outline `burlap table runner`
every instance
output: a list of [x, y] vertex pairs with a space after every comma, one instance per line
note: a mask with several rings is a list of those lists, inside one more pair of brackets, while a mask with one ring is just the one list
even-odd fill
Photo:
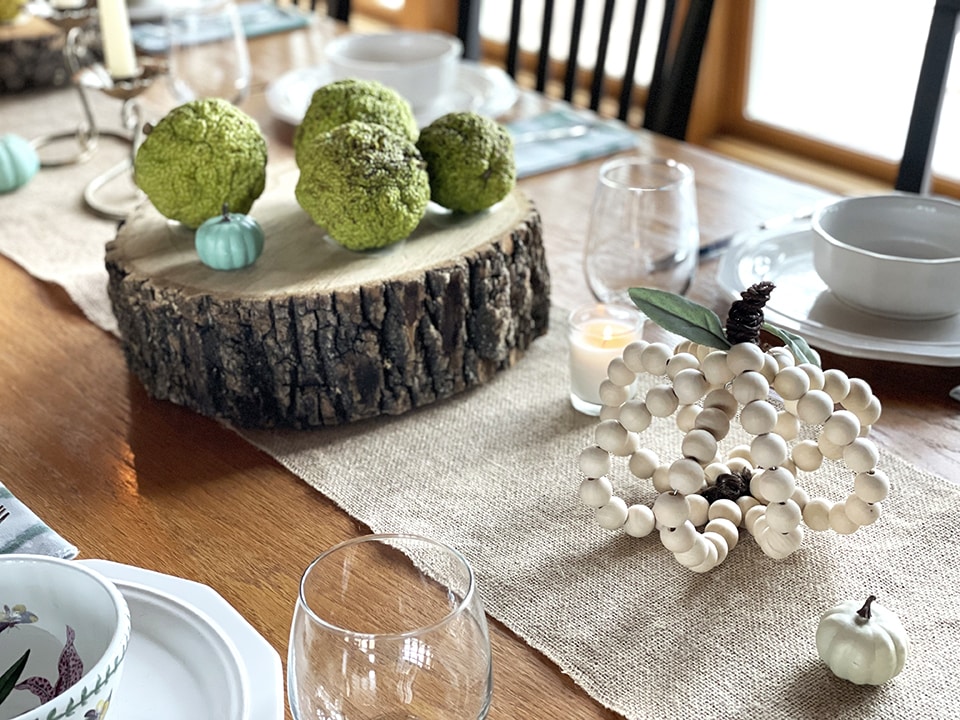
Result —
[[[960, 489], [882, 450], [881, 465], [895, 485], [879, 522], [850, 536], [808, 532], [801, 550], [782, 562], [765, 557], [746, 533], [725, 563], [706, 575], [694, 575], [673, 561], [654, 536], [639, 540], [601, 530], [578, 500], [577, 452], [591, 442], [594, 420], [575, 413], [568, 403], [564, 315], [555, 310], [551, 330], [518, 365], [479, 389], [409, 415], [312, 432], [246, 432], [241, 434], [375, 531], [403, 530], [424, 533], [459, 546], [475, 565], [487, 611], [552, 660], [598, 701], [630, 718], [959, 718], [960, 678], [956, 673], [960, 541], [952, 516], [960, 507]], [[102, 259], [104, 243], [113, 236], [113, 224], [90, 217], [70, 198], [66, 208], [52, 213], [56, 198], [68, 196], [96, 171], [96, 164], [45, 172], [20, 191], [0, 198], [0, 250], [36, 276], [63, 285], [92, 321], [112, 331]], [[905, 672], [883, 687], [858, 687], [837, 679], [818, 661], [813, 638], [819, 613], [843, 599], [862, 599], [870, 591], [901, 616], [913, 643]], [[49, 123], [49, 97], [18, 99], [16, 116], [4, 108], [2, 129], [30, 136]], [[666, 420], [644, 434], [644, 444], [675, 458], [680, 435]], [[821, 478], [839, 500], [851, 489], [849, 479]], [[631, 499], [652, 498], [652, 489], [636, 482], [626, 490]], [[106, 152], [95, 163], [110, 165]]]

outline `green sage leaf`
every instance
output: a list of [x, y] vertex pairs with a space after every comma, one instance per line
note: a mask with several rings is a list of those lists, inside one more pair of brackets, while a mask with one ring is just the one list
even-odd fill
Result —
[[17, 662], [15, 662], [0, 678], [0, 703], [2, 703], [13, 690], [25, 668], [30, 652], [28, 648]]
[[800, 363], [807, 362], [821, 368], [821, 360], [819, 354], [814, 349], [810, 347], [805, 339], [793, 333], [765, 322], [762, 328], [783, 341]]
[[630, 288], [629, 295], [639, 310], [664, 329], [705, 346], [721, 349], [727, 349], [732, 346], [727, 340], [720, 320], [716, 313], [705, 307], [676, 294], [653, 288]]

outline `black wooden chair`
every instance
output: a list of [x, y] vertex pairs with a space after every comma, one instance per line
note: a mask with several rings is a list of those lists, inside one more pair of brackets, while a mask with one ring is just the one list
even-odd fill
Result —
[[931, 21], [902, 159], [895, 185], [896, 190], [919, 193], [929, 193], [931, 180], [931, 164], [939, 118], [945, 92], [948, 71], [956, 37], [960, 28], [960, 0], [937, 0]]
[[[653, 75], [644, 108], [643, 127], [681, 140], [685, 137], [690, 111], [713, 6], [713, 0], [665, 0], [664, 15], [660, 30]], [[647, 13], [647, 0], [634, 0], [634, 17], [630, 30], [627, 62], [619, 100], [618, 117], [625, 121], [633, 104], [635, 88], [632, 80], [637, 62], [641, 34]], [[612, 32], [620, 29], [612, 27], [615, 0], [604, 0], [599, 37], [590, 87], [589, 107], [597, 111], [603, 94], [608, 49]], [[563, 98], [573, 103], [577, 86], [580, 37], [587, 0], [574, 0], [571, 30], [563, 80]], [[551, 59], [548, 51], [553, 32], [554, 0], [544, 0], [539, 47], [536, 51], [535, 89], [544, 92], [550, 79]], [[524, 0], [512, 0], [505, 69], [511, 77], [517, 78], [520, 54], [519, 39]], [[463, 38], [472, 46], [479, 47], [478, 17], [481, 0], [460, 0]]]

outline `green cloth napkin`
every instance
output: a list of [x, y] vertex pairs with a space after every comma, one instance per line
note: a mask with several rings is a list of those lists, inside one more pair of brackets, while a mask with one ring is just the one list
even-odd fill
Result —
[[603, 119], [590, 112], [567, 109], [559, 109], [507, 124], [507, 128], [515, 140], [514, 150], [518, 179], [617, 153], [635, 147], [639, 137], [627, 126], [620, 121]]
[[78, 548], [67, 541], [53, 530], [15, 496], [4, 484], [0, 482], [0, 554], [21, 553], [48, 555], [63, 559], [72, 559], [78, 555]]

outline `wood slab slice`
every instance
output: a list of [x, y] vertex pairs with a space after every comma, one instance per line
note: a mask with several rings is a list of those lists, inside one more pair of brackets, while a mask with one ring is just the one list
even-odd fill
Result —
[[213, 271], [201, 263], [195, 250], [193, 232], [161, 216], [148, 201], [134, 212], [107, 247], [108, 288], [128, 365], [150, 394], [245, 428], [335, 426], [381, 415], [397, 415], [478, 386], [517, 362], [534, 339], [548, 332], [550, 284], [538, 211], [518, 189], [491, 210], [465, 217], [431, 209], [411, 237], [397, 245], [372, 253], [355, 253], [334, 244], [297, 204], [293, 192], [299, 172], [291, 165], [268, 169], [268, 188], [251, 210], [267, 236], [263, 253], [254, 265], [237, 271]]

